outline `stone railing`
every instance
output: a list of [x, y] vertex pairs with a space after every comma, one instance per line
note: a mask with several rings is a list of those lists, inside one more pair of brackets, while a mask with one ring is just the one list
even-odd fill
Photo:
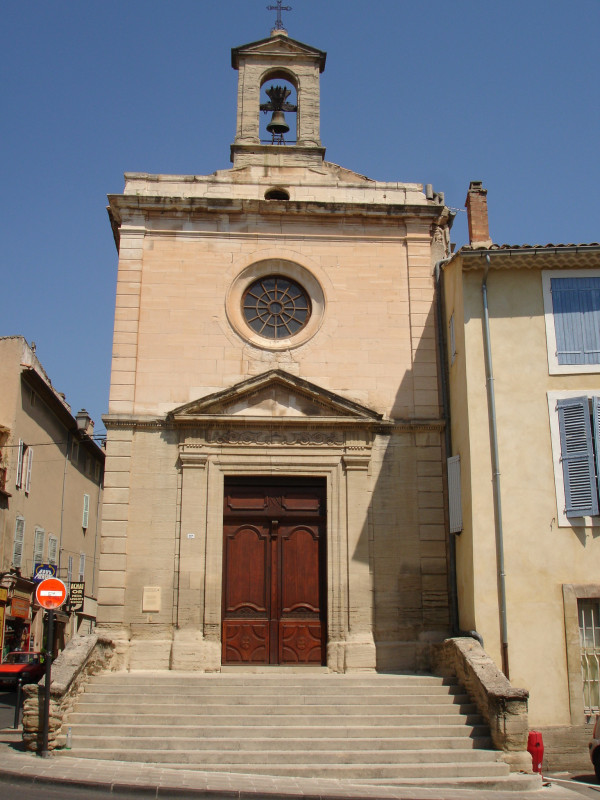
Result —
[[532, 772], [532, 759], [527, 751], [528, 727], [528, 690], [513, 687], [508, 680], [476, 640], [469, 638], [455, 638], [447, 640], [433, 648], [433, 670], [437, 675], [456, 677], [476, 704], [480, 713], [488, 723], [494, 748], [503, 751], [503, 757], [513, 771]]
[[[107, 669], [112, 658], [114, 647], [112, 640], [102, 635], [92, 634], [84, 636], [77, 636], [70, 640], [66, 647], [52, 664], [50, 698], [48, 749], [52, 750], [65, 745], [67, 739], [62, 733], [62, 725], [89, 677]], [[40, 750], [42, 745], [44, 700], [45, 696], [45, 678], [40, 683], [25, 686], [23, 690], [25, 698], [23, 709], [23, 740], [28, 750]]]

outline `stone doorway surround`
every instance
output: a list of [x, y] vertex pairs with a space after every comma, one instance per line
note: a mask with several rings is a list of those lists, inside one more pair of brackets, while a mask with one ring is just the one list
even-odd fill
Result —
[[[179, 578], [176, 593], [176, 620], [171, 657], [171, 669], [216, 671], [221, 669], [221, 612], [223, 560], [223, 502], [225, 479], [231, 476], [289, 476], [325, 478], [327, 489], [327, 667], [336, 672], [376, 669], [376, 654], [373, 633], [373, 590], [368, 537], [364, 531], [370, 499], [368, 477], [373, 436], [391, 433], [391, 426], [378, 413], [280, 370], [272, 370], [225, 390], [173, 410], [166, 419], [179, 431], [179, 460], [181, 469]], [[186, 531], [203, 531], [203, 541], [187, 537]]]

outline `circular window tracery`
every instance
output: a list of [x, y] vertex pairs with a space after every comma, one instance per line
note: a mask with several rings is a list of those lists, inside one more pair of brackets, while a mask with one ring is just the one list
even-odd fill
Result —
[[268, 275], [252, 283], [245, 291], [242, 298], [242, 307], [245, 320], [251, 329], [261, 336], [275, 340], [290, 337], [302, 330], [309, 321], [311, 314], [311, 303], [308, 295], [300, 285], [291, 279], [277, 275]]

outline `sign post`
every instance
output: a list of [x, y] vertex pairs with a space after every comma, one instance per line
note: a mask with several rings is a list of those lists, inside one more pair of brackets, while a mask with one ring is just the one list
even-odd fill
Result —
[[54, 611], [62, 606], [65, 601], [67, 594], [66, 585], [60, 580], [53, 577], [41, 581], [36, 588], [36, 599], [39, 605], [47, 610], [48, 622], [46, 653], [45, 692], [44, 703], [43, 728], [42, 745], [40, 755], [45, 758], [49, 756], [48, 745], [51, 674], [51, 667], [53, 655], [54, 639]]

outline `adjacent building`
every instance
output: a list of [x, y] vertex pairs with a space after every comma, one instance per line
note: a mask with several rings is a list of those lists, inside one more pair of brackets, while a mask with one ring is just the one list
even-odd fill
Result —
[[517, 685], [530, 691], [529, 713], [531, 727], [583, 725], [599, 708], [600, 606], [600, 524], [598, 486], [600, 464], [600, 245], [494, 245], [488, 231], [486, 190], [478, 183], [472, 183], [467, 197], [472, 242], [442, 265], [443, 315], [450, 417], [449, 468], [451, 528], [455, 535], [460, 628], [481, 633], [487, 651]]
[[35, 349], [21, 336], [0, 337], [0, 597], [4, 620], [2, 628], [5, 652], [11, 649], [40, 650], [42, 642], [42, 614], [36, 604], [34, 595], [36, 566], [45, 565], [68, 585], [84, 583], [84, 601], [70, 616], [63, 611], [58, 617], [58, 640], [63, 642], [78, 629], [87, 630], [95, 619], [96, 593], [104, 461], [104, 450], [92, 439], [93, 423], [85, 411], [73, 416], [64, 396], [56, 391], [35, 354]]

